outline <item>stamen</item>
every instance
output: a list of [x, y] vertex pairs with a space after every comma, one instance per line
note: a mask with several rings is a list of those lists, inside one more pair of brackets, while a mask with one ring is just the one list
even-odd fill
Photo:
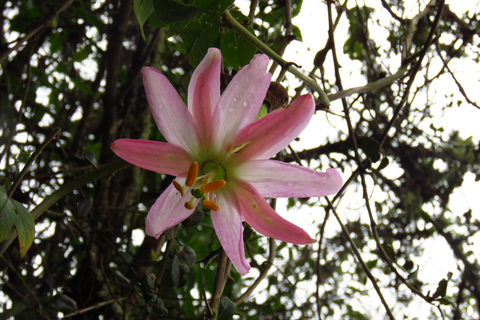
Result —
[[220, 208], [217, 204], [209, 200], [202, 200], [201, 203], [204, 206], [209, 209], [214, 211], [218, 211]]
[[179, 191], [182, 197], [184, 196], [184, 194], [182, 186], [175, 180], [172, 181], [172, 182], [176, 190]]
[[192, 203], [190, 202], [185, 202], [184, 207], [189, 210], [190, 210], [194, 209], [194, 207]]
[[188, 170], [187, 178], [185, 184], [186, 186], [191, 187], [194, 183], [197, 177], [198, 173], [198, 167], [199, 167], [197, 162], [193, 162], [190, 166]]
[[203, 185], [200, 190], [201, 190], [203, 194], [214, 191], [219, 189], [225, 186], [226, 183], [225, 180], [221, 179], [220, 180], [216, 180], [206, 184], [207, 185]]

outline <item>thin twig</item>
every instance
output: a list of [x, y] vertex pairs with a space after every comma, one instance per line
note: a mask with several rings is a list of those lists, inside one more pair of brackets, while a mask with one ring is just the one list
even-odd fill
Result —
[[14, 46], [8, 49], [0, 55], [0, 63], [4, 61], [9, 55], [11, 53], [16, 50], [23, 45], [34, 36], [48, 26], [58, 15], [69, 7], [75, 0], [68, 0], [55, 11], [46, 19], [35, 28], [22, 38], [17, 40]]
[[108, 300], [108, 301], [101, 302], [95, 305], [82, 309], [76, 311], [72, 313], [66, 315], [61, 319], [65, 319], [68, 318], [94, 310], [110, 304], [117, 303], [118, 303], [126, 299], [127, 298], [122, 297], [122, 298]]
[[[9, 260], [2, 256], [1, 258], [10, 269], [15, 273], [17, 277], [23, 285], [33, 299], [34, 299], [38, 306], [39, 310], [39, 314], [44, 318], [50, 320], [51, 318], [49, 317], [37, 295], [30, 285], [25, 280], [23, 275], [16, 269], [15, 268], [13, 264], [11, 264]], [[27, 297], [23, 296], [20, 297], [25, 301]], [[20, 295], [20, 292], [16, 293]]]
[[60, 128], [56, 128], [52, 134], [46, 138], [46, 139], [39, 148], [36, 149], [27, 162], [13, 184], [8, 193], [8, 197], [11, 197], [16, 189], [20, 184], [24, 177], [28, 171], [30, 166], [41, 153], [48, 144], [59, 134], [61, 130]]
[[431, 28], [425, 44], [420, 53], [417, 61], [414, 66], [406, 86], [402, 99], [395, 109], [391, 119], [385, 128], [382, 135], [382, 139], [380, 143], [380, 148], [385, 143], [388, 133], [393, 126], [401, 111], [405, 105], [408, 99], [409, 93], [415, 79], [416, 75], [420, 69], [423, 60], [426, 54], [428, 49], [433, 41], [433, 38], [437, 29], [445, 4], [445, 0], [441, 0], [436, 14], [435, 19]]
[[442, 61], [449, 74], [450, 74], [457, 86], [460, 92], [464, 97], [467, 102], [479, 109], [480, 109], [480, 106], [475, 102], [470, 99], [469, 98], [460, 82], [459, 82], [452, 71], [449, 67], [447, 62], [443, 57], [439, 49], [438, 40], [435, 43], [438, 56]]
[[350, 236], [349, 233], [335, 209], [332, 202], [330, 201], [328, 197], [325, 197], [330, 209], [334, 215], [341, 228], [343, 233], [347, 239], [357, 259], [361, 265], [365, 273], [373, 285], [375, 290], [381, 301], [390, 319], [394, 320], [395, 318], [386, 301], [377, 283], [376, 279], [370, 271], [368, 267], [363, 260], [363, 259], [359, 250]]
[[253, 284], [250, 286], [248, 288], [242, 295], [235, 300], [235, 304], [238, 306], [240, 304], [251, 295], [251, 294], [258, 286], [268, 274], [268, 272], [273, 264], [273, 263], [275, 256], [275, 248], [276, 248], [274, 239], [270, 238], [269, 241], [269, 255], [266, 261], [262, 264], [262, 268], [259, 275]]
[[[364, 262], [359, 251], [342, 222], [329, 198], [325, 197], [330, 209], [335, 216], [343, 232], [351, 246], [352, 249], [367, 276], [372, 283], [390, 319], [395, 319], [379, 287], [375, 278], [371, 273], [368, 267]], [[342, 103], [349, 134], [354, 149], [356, 162], [360, 169], [362, 167], [362, 163], [358, 148], [357, 142], [355, 136], [349, 113], [349, 107], [344, 97]], [[337, 57], [335, 46], [334, 44], [332, 47], [332, 53], [336, 80], [336, 84], [341, 91], [343, 87], [339, 70], [340, 66]], [[335, 43], [332, 14], [332, 2], [327, 0], [329, 28], [329, 38]]]
[[[129, 164], [122, 160], [118, 160], [102, 166], [97, 169], [82, 176], [63, 185], [57, 190], [47, 197], [31, 211], [34, 220], [36, 220], [54, 204], [66, 195], [90, 182], [109, 177], [117, 171], [127, 167]], [[11, 235], [8, 239], [1, 243], [0, 250], [0, 256], [4, 253], [17, 236], [17, 231], [14, 229]]]

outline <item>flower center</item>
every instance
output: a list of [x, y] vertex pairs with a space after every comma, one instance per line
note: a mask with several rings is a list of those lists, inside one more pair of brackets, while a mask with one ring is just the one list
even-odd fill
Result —
[[218, 179], [228, 180], [227, 172], [225, 168], [220, 162], [213, 160], [209, 160], [205, 162], [202, 165], [201, 171], [209, 175], [214, 175], [213, 180], [220, 180]]
[[184, 205], [186, 209], [191, 210], [195, 208], [194, 204], [196, 199], [200, 199], [202, 204], [207, 208], [214, 211], [218, 211], [221, 208], [215, 203], [216, 197], [212, 192], [219, 190], [225, 186], [227, 178], [227, 172], [221, 163], [213, 160], [208, 160], [202, 164], [201, 169], [202, 175], [198, 176], [199, 166], [197, 162], [194, 162], [190, 165], [184, 187], [174, 179], [172, 183], [176, 189], [183, 197], [186, 191], [190, 191], [192, 198], [187, 202]]

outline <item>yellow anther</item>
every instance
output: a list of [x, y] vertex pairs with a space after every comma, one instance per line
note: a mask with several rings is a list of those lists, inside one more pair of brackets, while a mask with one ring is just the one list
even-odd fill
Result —
[[194, 209], [194, 207], [192, 203], [190, 202], [185, 202], [184, 207], [189, 210], [190, 210]]
[[172, 181], [172, 182], [176, 190], [179, 191], [182, 197], [184, 196], [183, 187], [175, 180]]
[[209, 209], [214, 211], [218, 211], [220, 208], [217, 204], [209, 200], [202, 200], [201, 203], [204, 206]]
[[197, 162], [193, 162], [190, 166], [188, 170], [188, 172], [185, 184], [186, 186], [190, 187], [194, 184], [197, 177], [198, 171], [198, 164]]
[[216, 190], [220, 189], [225, 186], [226, 183], [225, 180], [221, 179], [220, 180], [216, 180], [206, 184], [201, 187], [201, 192], [205, 194]]

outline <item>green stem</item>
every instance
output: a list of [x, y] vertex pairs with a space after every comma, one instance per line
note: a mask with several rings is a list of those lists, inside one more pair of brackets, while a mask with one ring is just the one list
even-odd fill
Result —
[[[126, 167], [130, 164], [122, 160], [117, 160], [102, 166], [74, 180], [67, 183], [47, 197], [31, 211], [32, 215], [35, 221], [54, 204], [72, 191], [81, 187], [88, 183], [101, 179], [109, 177], [117, 171]], [[17, 235], [16, 229], [14, 230], [9, 238], [2, 243], [0, 249], [0, 254], [1, 256], [15, 239]]]
[[234, 30], [254, 45], [261, 51], [267, 55], [282, 67], [287, 69], [291, 73], [300, 79], [305, 83], [318, 92], [321, 103], [326, 107], [330, 106], [330, 101], [325, 93], [314, 79], [311, 78], [294, 67], [292, 63], [288, 62], [261, 41], [253, 34], [247, 29], [238, 22], [235, 19], [230, 13], [229, 10], [226, 10], [223, 15], [223, 16], [233, 29]]

